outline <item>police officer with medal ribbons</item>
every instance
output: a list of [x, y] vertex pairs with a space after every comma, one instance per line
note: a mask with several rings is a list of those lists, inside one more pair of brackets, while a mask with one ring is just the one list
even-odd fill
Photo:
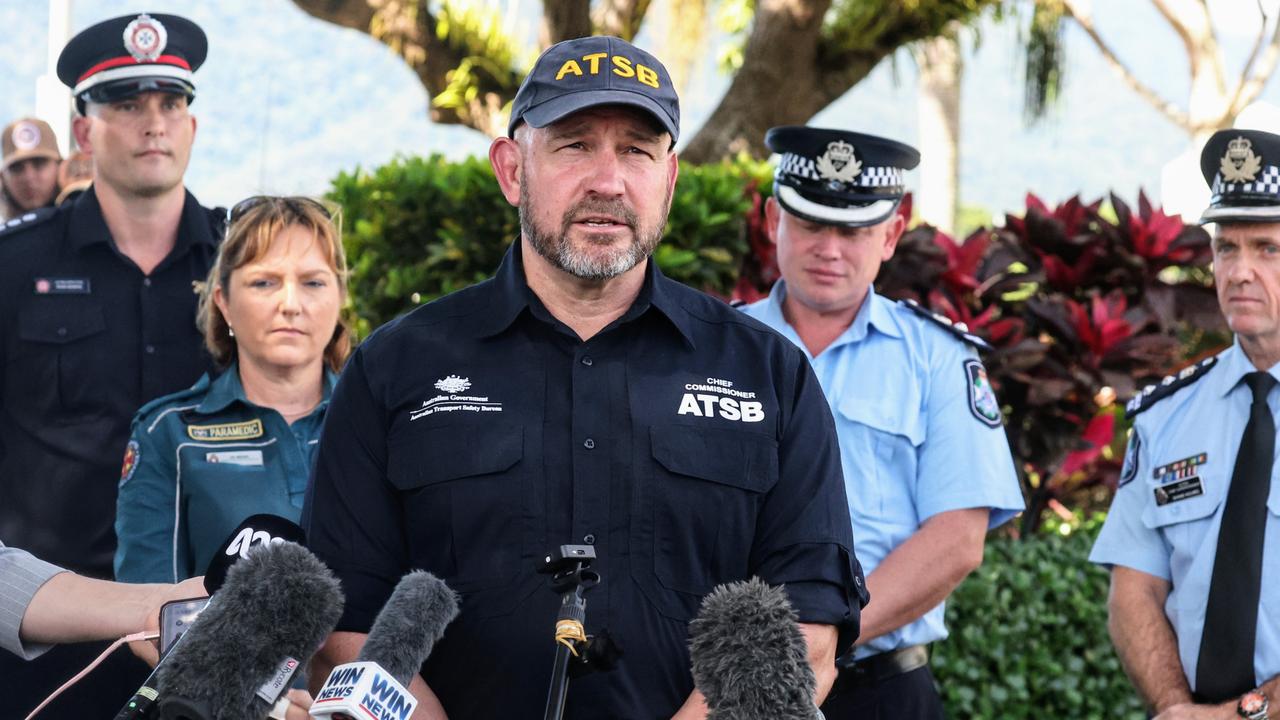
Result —
[[945, 638], [944, 601], [965, 576], [982, 562], [985, 532], [1009, 520], [1024, 507], [996, 399], [976, 350], [988, 349], [985, 341], [914, 304], [894, 302], [877, 294], [872, 284], [882, 263], [892, 257], [906, 221], [897, 211], [904, 193], [903, 175], [920, 161], [918, 151], [900, 142], [855, 132], [804, 127], [778, 127], [768, 132], [765, 144], [779, 156], [773, 196], [766, 203], [766, 229], [776, 246], [781, 276], [768, 297], [743, 309], [772, 327], [806, 352], [835, 418], [849, 512], [871, 599], [862, 615], [862, 631], [854, 650], [840, 660], [839, 678], [822, 710], [828, 718], [942, 718], [944, 711], [928, 665], [928, 644]]
[[707, 710], [691, 676], [687, 626], [713, 586], [754, 576], [784, 587], [798, 615], [823, 697], [833, 678], [836, 651], [853, 639], [862, 598], [831, 415], [803, 352], [767, 328], [717, 300], [664, 277], [651, 257], [664, 226], [679, 166], [673, 149], [679, 130], [679, 104], [668, 73], [655, 57], [617, 38], [592, 36], [560, 43], [543, 52], [515, 98], [508, 136], [493, 141], [489, 156], [506, 199], [519, 208], [522, 230], [493, 278], [416, 309], [379, 329], [354, 352], [333, 391], [303, 518], [311, 548], [341, 579], [348, 598], [342, 620], [313, 665], [312, 681], [356, 655], [374, 616], [402, 575], [413, 567], [434, 572], [462, 595], [461, 610], [411, 686], [426, 708], [468, 720], [543, 718], [559, 599], [537, 567], [550, 550], [566, 544], [594, 546], [600, 583], [587, 594], [586, 633], [611, 636], [622, 653], [615, 670], [573, 678], [568, 687], [567, 718], [698, 718]]
[[[208, 275], [226, 212], [202, 207], [182, 184], [197, 126], [188, 108], [195, 95], [193, 74], [207, 56], [206, 34], [195, 24], [179, 16], [143, 13], [105, 20], [72, 37], [58, 59], [58, 76], [72, 91], [78, 113], [72, 124], [77, 143], [92, 159], [95, 183], [72, 203], [24, 215], [0, 232], [0, 499], [0, 538], [49, 561], [91, 576], [110, 578], [115, 541], [112, 528], [120, 466], [132, 414], [146, 401], [190, 386], [210, 365], [194, 321], [197, 298], [191, 284]], [[3, 669], [8, 701], [15, 707], [32, 706], [91, 660], [98, 648], [58, 648], [33, 663]], [[123, 703], [138, 682], [99, 669], [44, 715], [78, 717], [84, 708]], [[132, 657], [116, 655], [111, 660], [144, 668]]]
[[1219, 307], [1235, 337], [1232, 347], [1143, 390], [1127, 406], [1133, 425], [1119, 487], [1090, 559], [1111, 568], [1109, 632], [1130, 678], [1157, 718], [1265, 718], [1280, 715], [1270, 704], [1280, 693], [1280, 564], [1280, 483], [1274, 482], [1280, 351], [1280, 136], [1266, 132], [1234, 129], [1215, 132], [1202, 151], [1201, 170], [1213, 193], [1200, 222], [1213, 225], [1213, 270]]

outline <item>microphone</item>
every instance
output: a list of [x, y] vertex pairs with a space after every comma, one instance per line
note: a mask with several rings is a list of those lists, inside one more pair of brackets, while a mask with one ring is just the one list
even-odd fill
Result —
[[757, 578], [720, 585], [704, 598], [698, 614], [690, 624], [690, 645], [692, 672], [695, 683], [706, 699], [709, 710], [706, 720], [814, 720], [822, 717], [815, 703], [816, 680], [807, 658], [807, 646], [798, 624], [797, 616], [782, 587], [774, 588]]
[[402, 578], [374, 622], [356, 662], [348, 663], [335, 667], [315, 697], [310, 711], [311, 717], [338, 720], [349, 718], [408, 718], [418, 703], [406, 688], [450, 623], [458, 613], [458, 597], [442, 580], [425, 571], [413, 571]]
[[311, 552], [296, 543], [280, 542], [257, 548], [227, 570], [225, 584], [157, 669], [156, 678], [161, 716], [167, 720], [247, 720], [263, 718], [335, 626], [342, 612], [343, 596], [338, 580]]
[[[223, 586], [229, 568], [237, 562], [247, 557], [252, 548], [288, 541], [300, 544], [304, 543], [304, 532], [298, 525], [278, 516], [267, 514], [257, 514], [247, 518], [229, 534], [211, 560], [204, 576], [204, 587], [211, 597]], [[159, 697], [156, 680], [167, 653], [136, 692], [117, 714], [113, 720], [144, 720], [155, 717]], [[174, 645], [181, 641], [183, 634]]]
[[204, 587], [211, 596], [222, 586], [229, 568], [237, 562], [247, 557], [251, 549], [261, 546], [283, 542], [291, 542], [305, 546], [305, 534], [300, 526], [279, 516], [268, 514], [256, 514], [245, 519], [226, 539], [211, 559], [204, 575]]

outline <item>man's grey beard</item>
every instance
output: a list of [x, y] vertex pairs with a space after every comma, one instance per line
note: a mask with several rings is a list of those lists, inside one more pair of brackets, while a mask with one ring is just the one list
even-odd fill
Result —
[[[538, 254], [560, 270], [581, 279], [597, 281], [609, 279], [623, 274], [648, 258], [661, 238], [670, 202], [668, 197], [662, 215], [662, 224], [647, 233], [639, 225], [639, 220], [635, 213], [620, 200], [586, 199], [574, 205], [565, 213], [557, 233], [538, 227], [534, 219], [536, 212], [532, 205], [526, 179], [521, 177], [521, 201], [518, 209], [522, 232]], [[606, 253], [592, 253], [574, 246], [567, 237], [575, 218], [601, 213], [622, 220], [633, 232], [633, 241], [625, 247], [609, 249]], [[617, 240], [615, 236], [587, 234], [586, 242], [598, 249]]]

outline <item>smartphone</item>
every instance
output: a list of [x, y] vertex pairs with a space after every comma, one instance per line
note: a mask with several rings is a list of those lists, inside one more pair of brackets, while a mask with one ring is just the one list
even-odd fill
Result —
[[160, 613], [160, 654], [164, 655], [195, 620], [208, 603], [208, 597], [170, 601], [161, 606]]

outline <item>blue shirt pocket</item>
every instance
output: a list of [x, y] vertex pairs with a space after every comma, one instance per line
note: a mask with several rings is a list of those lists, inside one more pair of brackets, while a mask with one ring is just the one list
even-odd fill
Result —
[[912, 528], [919, 524], [915, 506], [915, 480], [918, 464], [918, 450], [925, 438], [924, 420], [915, 408], [889, 398], [845, 397], [839, 401], [835, 418], [850, 511], [854, 518]]

